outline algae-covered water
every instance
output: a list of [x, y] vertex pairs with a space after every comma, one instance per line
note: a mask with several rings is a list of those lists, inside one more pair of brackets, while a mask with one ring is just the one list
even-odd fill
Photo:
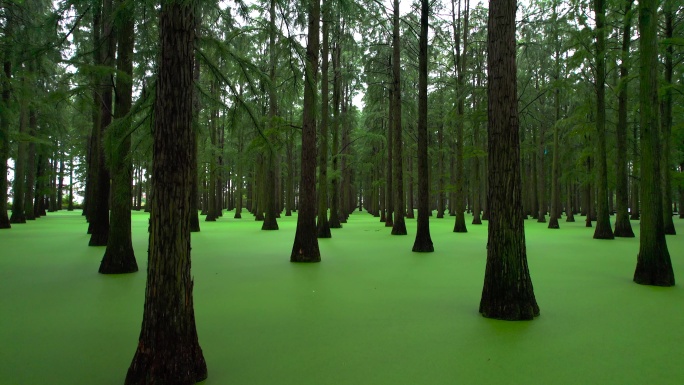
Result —
[[[320, 240], [321, 264], [291, 264], [289, 260], [297, 217], [281, 217], [279, 231], [263, 231], [250, 214], [236, 221], [229, 212], [216, 222], [201, 222], [202, 232], [193, 234], [193, 274], [195, 278], [195, 308], [199, 338], [208, 364], [209, 378], [203, 383], [222, 385], [344, 385], [563, 384], [682, 384], [684, 375], [684, 221], [674, 219], [679, 235], [667, 237], [678, 285], [669, 289], [641, 286], [631, 282], [638, 250], [638, 221], [632, 221], [637, 239], [595, 240], [581, 217], [573, 225], [560, 220], [561, 230], [550, 230], [533, 220], [526, 221], [529, 266], [542, 316], [529, 323], [488, 320], [478, 314], [486, 256], [486, 227], [468, 224], [468, 234], [453, 234], [453, 217], [430, 220], [436, 253], [412, 253], [416, 220], [407, 220], [408, 236], [393, 236], [378, 219], [356, 211], [342, 229], [333, 229], [333, 238]], [[104, 247], [88, 247], [87, 225], [79, 212], [59, 212], [0, 232], [0, 385], [37, 385], [122, 384], [137, 344], [143, 310], [147, 241], [147, 214], [133, 212], [133, 241], [141, 272], [122, 276], [105, 276], [97, 273]]]

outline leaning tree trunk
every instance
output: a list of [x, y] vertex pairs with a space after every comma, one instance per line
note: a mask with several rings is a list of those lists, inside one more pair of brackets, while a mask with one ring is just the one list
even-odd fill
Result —
[[628, 89], [627, 84], [629, 73], [629, 66], [628, 61], [630, 53], [631, 33], [632, 15], [631, 8], [634, 0], [625, 0], [625, 13], [622, 34], [622, 45], [620, 70], [620, 78], [618, 100], [618, 120], [616, 128], [617, 144], [616, 169], [616, 193], [617, 207], [614, 234], [615, 237], [635, 237], [634, 233], [632, 229], [628, 211], [628, 189], [627, 148], [627, 115]]
[[405, 216], [404, 194], [402, 160], [402, 125], [401, 84], [400, 49], [400, 37], [399, 0], [394, 0], [393, 35], [393, 58], [392, 63], [393, 81], [394, 99], [390, 102], [394, 104], [393, 113], [393, 147], [393, 182], [395, 186], [393, 191], [394, 197], [393, 207], [394, 209], [394, 220], [391, 235], [406, 235], [407, 233], [404, 216]]
[[605, 125], [606, 121], [605, 82], [605, 0], [594, 0], [595, 13], [596, 17], [596, 52], [595, 57], [596, 63], [597, 121], [596, 119], [597, 135], [597, 144], [598, 146], [596, 155], [598, 166], [596, 176], [598, 191], [596, 199], [597, 211], [596, 227], [593, 237], [595, 239], [614, 239], [610, 221], [610, 212], [608, 198], [606, 130]]
[[658, 0], [640, 0], [638, 4], [639, 14], [639, 31], [640, 35], [639, 48], [640, 109], [641, 145], [641, 192], [643, 211], [641, 217], [640, 246], [634, 278], [635, 283], [660, 286], [671, 286], [675, 284], [675, 279], [665, 236], [663, 218], [659, 151], [658, 98], [658, 74], [654, 69], [658, 67], [657, 36], [658, 12]]
[[193, 298], [193, 282], [191, 274], [191, 240], [189, 224], [190, 210], [190, 193], [193, 180], [192, 158], [193, 68], [196, 23], [195, 14], [197, 1], [177, 0], [162, 3], [160, 15], [160, 55], [154, 111], [152, 190], [153, 197], [150, 219], [149, 255], [143, 319], [138, 347], [126, 377], [125, 385], [162, 384], [190, 385], [207, 378], [207, 367], [198, 340], [195, 321]]
[[316, 232], [315, 213], [315, 192], [316, 142], [316, 118], [318, 66], [319, 37], [320, 27], [320, 0], [309, 1], [308, 39], [306, 52], [305, 79], [304, 88], [302, 136], [299, 209], [296, 232], [290, 259], [291, 262], [320, 262], [321, 258]]
[[430, 233], [429, 224], [429, 186], [428, 171], [429, 167], [428, 156], [428, 130], [427, 126], [428, 108], [428, 26], [429, 4], [429, 0], [421, 0], [420, 32], [419, 43], [419, 54], [418, 117], [417, 131], [418, 139], [417, 147], [418, 167], [418, 211], [416, 237], [413, 246], [412, 251], [417, 252], [433, 252], [434, 248]]
[[484, 317], [509, 320], [530, 320], [539, 315], [539, 309], [535, 297], [527, 263], [521, 193], [519, 129], [516, 82], [515, 18], [516, 0], [490, 0], [488, 24], [488, 146], [489, 188], [488, 192], [489, 216], [487, 259], [483, 291], [479, 311]]
[[[117, 274], [135, 272], [138, 268], [132, 244], [131, 231], [131, 194], [132, 163], [130, 159], [131, 139], [129, 132], [130, 128], [130, 120], [128, 122], [118, 126], [115, 131], [110, 132], [109, 161], [112, 178], [111, 216], [107, 246], [98, 271], [104, 274]], [[134, 38], [134, 2], [128, 2], [124, 0], [118, 0], [118, 7], [122, 10], [119, 30], [117, 31], [118, 39], [117, 71], [122, 75], [116, 77], [115, 98], [115, 118], [124, 120], [130, 110], [132, 103], [132, 89]]]

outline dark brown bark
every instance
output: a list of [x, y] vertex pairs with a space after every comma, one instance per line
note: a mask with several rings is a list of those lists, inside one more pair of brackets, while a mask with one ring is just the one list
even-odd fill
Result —
[[566, 213], [566, 222], [575, 222], [574, 214], [573, 195], [573, 186], [572, 182], [568, 181], [567, 190]]
[[596, 68], [596, 84], [597, 102], [596, 109], [597, 146], [595, 156], [597, 163], [596, 181], [598, 189], [596, 198], [597, 218], [595, 231], [593, 237], [595, 239], [614, 239], [613, 232], [610, 221], [610, 211], [608, 199], [607, 158], [606, 131], [605, 126], [606, 122], [605, 81], [606, 76], [605, 61], [605, 0], [594, 0], [594, 10], [596, 18], [596, 50], [595, 54]]
[[[465, 207], [464, 152], [464, 100], [465, 96], [464, 89], [464, 74], [466, 61], [468, 29], [468, 1], [466, 0], [463, 35], [463, 52], [461, 53], [460, 48], [461, 42], [460, 17], [458, 26], [456, 25], [454, 8], [454, 0], [452, 0], [452, 19], [456, 48], [456, 53], [454, 57], [454, 64], [457, 75], [457, 81], [458, 85], [457, 94], [458, 95], [457, 108], [456, 131], [455, 166], [454, 181], [456, 190], [452, 195], [450, 202], [450, 208], [453, 215], [455, 212], [455, 223], [453, 232], [465, 233], [467, 230], [464, 213]], [[460, 0], [459, 1], [459, 14], [460, 12]]]
[[630, 52], [632, 15], [631, 11], [633, 0], [625, 0], [625, 13], [622, 31], [622, 41], [621, 62], [619, 67], [620, 75], [620, 81], [618, 87], [618, 120], [616, 128], [617, 145], [616, 168], [616, 198], [617, 208], [614, 233], [614, 237], [635, 237], [630, 221], [628, 210], [628, 189], [627, 148], [627, 114], [628, 90], [627, 83], [629, 76], [629, 67], [628, 63]]
[[331, 19], [330, 4], [330, 0], [323, 0], [322, 32], [321, 87], [321, 108], [320, 131], [318, 154], [318, 201], [317, 234], [317, 238], [331, 238], [330, 225], [328, 219], [328, 179], [327, 175], [328, 141], [329, 109], [329, 78], [328, 74], [329, 66], [329, 32]]
[[[109, 146], [111, 152], [108, 158], [112, 177], [111, 186], [112, 192], [110, 225], [107, 246], [98, 271], [104, 274], [116, 274], [136, 272], [138, 268], [132, 244], [131, 231], [131, 191], [132, 164], [130, 159], [131, 139], [129, 133], [130, 121], [117, 127], [115, 131], [109, 133], [113, 145]], [[128, 2], [124, 0], [118, 0], [117, 5], [121, 11], [120, 22], [117, 32], [118, 40], [117, 70], [121, 75], [116, 77], [115, 98], [115, 119], [124, 119], [130, 110], [132, 103], [132, 89], [134, 37], [134, 2]]]
[[[101, 83], [99, 88], [101, 97], [99, 98], [100, 118], [97, 133], [95, 157], [93, 164], [97, 169], [95, 175], [93, 201], [88, 204], [93, 205], [92, 217], [89, 221], [92, 226], [89, 246], [106, 246], [108, 242], [109, 228], [109, 211], [110, 175], [106, 160], [104, 143], [106, 131], [112, 121], [113, 77], [109, 75], [100, 79]], [[116, 41], [113, 25], [113, 0], [103, 0], [102, 15], [103, 26], [101, 35], [100, 62], [102, 66], [114, 68]]]
[[[199, 209], [199, 175], [198, 152], [199, 143], [198, 139], [199, 135], [199, 125], [198, 118], [201, 106], [198, 89], [200, 78], [200, 61], [197, 54], [194, 59], [193, 72], [193, 81], [194, 85], [193, 90], [193, 135], [191, 139], [192, 152], [191, 161], [193, 169], [193, 181], [191, 189], [190, 224], [190, 232], [200, 232]], [[195, 16], [198, 20], [199, 24], [201, 10], [198, 6]]]
[[[559, 131], [560, 115], [560, 89], [556, 85], [554, 93], [555, 123], [553, 127], [553, 152], [552, 165], [551, 188], [551, 210], [549, 220], [548, 229], [559, 229], [559, 217], [561, 212], [560, 205], [560, 151], [559, 147], [560, 135]], [[554, 31], [553, 35], [555, 48], [554, 57], [554, 80], [560, 81], [560, 61], [561, 41], [558, 32], [557, 9], [558, 3], [554, 1], [553, 6], [553, 15], [552, 20]]]
[[314, 0], [308, 3], [308, 39], [306, 53], [305, 83], [304, 88], [301, 160], [299, 209], [296, 232], [290, 259], [291, 262], [320, 262], [321, 258], [316, 232], [315, 213], [315, 200], [316, 194], [315, 185], [316, 145], [316, 115], [315, 111], [317, 103], [318, 68], [320, 21], [320, 0]]
[[[36, 155], [36, 144], [33, 140], [28, 143], [28, 150], [26, 168], [26, 172], [24, 196], [24, 211], [26, 220], [36, 220], [34, 201], [35, 197], [36, 176], [37, 170]], [[28, 119], [28, 133], [30, 137], [36, 137], [37, 122], [35, 109], [29, 106]]]
[[393, 122], [392, 129], [394, 130], [392, 143], [393, 147], [392, 169], [394, 188], [393, 190], [394, 198], [393, 206], [394, 210], [394, 220], [391, 235], [407, 235], [407, 232], [404, 218], [405, 214], [403, 174], [402, 159], [403, 161], [402, 148], [402, 116], [401, 93], [400, 38], [399, 0], [394, 0], [393, 35], [393, 56], [392, 65], [394, 98], [390, 102], [394, 104], [393, 113]]
[[[388, 110], [389, 111], [388, 120], [386, 154], [386, 168], [385, 177], [386, 181], [385, 204], [385, 227], [393, 227], [394, 203], [393, 189], [394, 189], [392, 166], [393, 162], [393, 141], [394, 131], [393, 127], [395, 122], [393, 110], [394, 108], [394, 94], [393, 87], [390, 86], [388, 102], [389, 105]], [[393, 60], [390, 59], [390, 65]]]
[[[662, 164], [661, 168], [663, 189], [663, 217], [665, 234], [675, 236], [676, 232], [673, 221], [671, 167], [671, 144], [673, 113], [673, 95], [672, 88], [673, 66], [673, 43], [668, 43], [665, 49], [664, 82], [664, 88], [661, 100], [661, 109], [662, 113], [661, 124], [662, 133], [661, 154], [661, 160]], [[663, 12], [665, 19], [665, 31], [664, 39], [673, 39], [673, 0], [664, 0]]]
[[265, 214], [261, 230], [279, 230], [277, 220], [278, 212], [277, 208], [278, 204], [277, 175], [277, 160], [278, 155], [274, 146], [275, 141], [272, 137], [274, 136], [277, 129], [277, 118], [278, 112], [276, 90], [276, 66], [277, 62], [276, 49], [276, 37], [275, 0], [270, 0], [269, 13], [270, 17], [269, 32], [269, 76], [270, 82], [268, 87], [269, 105], [269, 133], [266, 137], [267, 144], [265, 182], [264, 184], [266, 189], [264, 196], [265, 200]]
[[[334, 48], [333, 55], [333, 71], [334, 75], [333, 84], [333, 111], [332, 134], [332, 165], [333, 177], [331, 183], [331, 196], [329, 222], [330, 228], [342, 228], [341, 219], [345, 215], [339, 215], [342, 210], [340, 195], [341, 187], [340, 178], [338, 174], [340, 153], [339, 148], [340, 115], [341, 91], [342, 78], [341, 73], [341, 43], [337, 41]], [[340, 39], [341, 32], [338, 27], [337, 39]]]
[[[27, 218], [25, 212], [25, 193], [26, 181], [25, 183], [28, 151], [28, 143], [21, 139], [18, 143], [17, 157], [15, 160], [15, 170], [13, 188], [13, 200], [12, 213], [10, 217], [10, 222], [18, 224], [25, 223]], [[20, 103], [19, 130], [20, 137], [26, 134], [28, 121], [27, 118], [27, 101], [23, 97]], [[5, 70], [8, 68], [5, 64]], [[24, 83], [23, 77], [21, 82]]]
[[490, 0], [488, 24], [488, 150], [489, 184], [488, 197], [490, 216], [488, 231], [487, 259], [484, 284], [479, 311], [484, 317], [508, 320], [531, 320], [540, 313], [535, 297], [527, 263], [524, 227], [522, 210], [518, 110], [516, 84], [515, 14], [516, 0]]
[[418, 139], [417, 147], [418, 167], [418, 212], [416, 236], [412, 250], [415, 252], [433, 252], [434, 248], [430, 233], [429, 224], [429, 187], [428, 170], [429, 166], [428, 157], [428, 129], [427, 125], [428, 105], [428, 26], [429, 4], [429, 0], [421, 0], [420, 32], [419, 45], [418, 113], [417, 133]]
[[639, 42], [640, 116], [641, 138], [641, 193], [644, 210], [641, 216], [640, 245], [634, 277], [634, 281], [640, 284], [662, 286], [671, 286], [675, 284], [675, 279], [665, 236], [663, 217], [660, 159], [659, 155], [660, 147], [658, 116], [658, 73], [654, 70], [658, 65], [657, 38], [658, 0], [640, 0], [638, 4], [640, 41]]
[[125, 385], [159, 384], [188, 385], [207, 379], [207, 367], [198, 340], [195, 321], [193, 298], [193, 282], [191, 274], [191, 241], [189, 224], [190, 208], [190, 192], [193, 179], [191, 138], [194, 134], [192, 127], [193, 104], [192, 100], [193, 68], [196, 22], [195, 15], [196, 1], [178, 1], [162, 2], [160, 17], [160, 55], [157, 86], [154, 109], [154, 130], [152, 183], [153, 197], [150, 220], [149, 257], [143, 319], [138, 347], [126, 377]]

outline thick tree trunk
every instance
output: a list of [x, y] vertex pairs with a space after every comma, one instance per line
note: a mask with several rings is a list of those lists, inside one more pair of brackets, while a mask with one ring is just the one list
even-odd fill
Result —
[[419, 43], [419, 59], [418, 114], [417, 132], [418, 140], [417, 146], [418, 168], [418, 212], [416, 236], [412, 250], [415, 252], [434, 252], [434, 247], [430, 236], [429, 221], [429, 186], [428, 171], [429, 167], [428, 154], [428, 129], [427, 125], [428, 111], [428, 26], [429, 4], [429, 0], [421, 0], [420, 32]]
[[402, 116], [401, 93], [400, 38], [399, 0], [394, 0], [393, 35], [393, 58], [392, 63], [394, 99], [391, 101], [394, 103], [393, 114], [394, 123], [392, 127], [394, 131], [393, 140], [393, 165], [394, 201], [393, 205], [394, 211], [394, 219], [391, 235], [407, 235], [407, 233], [404, 216], [405, 214], [404, 193], [402, 159], [403, 161], [402, 148]]
[[639, 32], [640, 36], [639, 47], [640, 110], [641, 144], [641, 191], [643, 210], [641, 217], [640, 246], [634, 278], [635, 283], [660, 286], [671, 286], [675, 284], [675, 279], [665, 236], [663, 216], [661, 181], [658, 111], [658, 74], [654, 69], [658, 67], [657, 35], [658, 13], [658, 0], [640, 0], [638, 4], [639, 16]]
[[[112, 171], [112, 179], [111, 216], [107, 246], [98, 271], [104, 274], [117, 274], [135, 272], [138, 268], [132, 244], [131, 229], [131, 192], [132, 164], [130, 158], [131, 138], [128, 132], [130, 128], [130, 123], [117, 127], [116, 132], [110, 132], [113, 144], [110, 148], [109, 164]], [[134, 2], [128, 2], [124, 0], [118, 0], [118, 6], [121, 11], [120, 26], [117, 32], [118, 40], [117, 71], [125, 76], [120, 75], [116, 77], [115, 98], [115, 118], [120, 119], [124, 118], [131, 109], [132, 101], [132, 88], [134, 40]]]
[[628, 61], [630, 53], [631, 33], [632, 15], [631, 8], [634, 0], [625, 0], [625, 13], [622, 32], [622, 44], [621, 61], [619, 69], [620, 73], [620, 77], [618, 99], [618, 122], [616, 127], [617, 145], [616, 168], [616, 192], [617, 208], [614, 233], [614, 237], [633, 237], [635, 236], [631, 226], [628, 210], [628, 189], [627, 148], [627, 115], [628, 89], [627, 84], [629, 73], [629, 66]]
[[308, 39], [306, 53], [305, 83], [304, 88], [301, 160], [301, 179], [299, 189], [299, 214], [297, 220], [297, 226], [290, 259], [291, 262], [320, 262], [321, 258], [316, 232], [315, 213], [315, 198], [316, 194], [315, 186], [316, 146], [316, 115], [318, 76], [318, 61], [320, 24], [320, 0], [309, 1]]
[[149, 257], [143, 319], [138, 347], [126, 377], [125, 385], [160, 384], [189, 385], [207, 379], [207, 367], [198, 340], [195, 321], [193, 298], [193, 282], [191, 274], [191, 241], [189, 224], [190, 208], [190, 191], [193, 180], [192, 157], [192, 83], [196, 21], [194, 14], [197, 5], [195, 1], [177, 0], [162, 3], [160, 18], [160, 57], [154, 111], [153, 178], [153, 199], [150, 220]]
[[516, 79], [515, 20], [516, 0], [490, 0], [488, 24], [488, 150], [489, 184], [488, 197], [490, 216], [485, 277], [479, 311], [484, 317], [508, 320], [531, 320], [540, 313], [535, 297], [527, 263], [521, 193], [519, 132]]

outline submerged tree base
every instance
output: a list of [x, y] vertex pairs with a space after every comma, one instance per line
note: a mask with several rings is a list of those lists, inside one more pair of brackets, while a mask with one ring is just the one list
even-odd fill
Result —
[[404, 218], [400, 218], [393, 222], [394, 223], [392, 228], [391, 235], [407, 235], [407, 231], [405, 223]]
[[167, 341], [166, 346], [160, 346], [162, 341], [157, 341], [158, 343], [154, 350], [144, 345], [141, 340], [125, 379], [125, 385], [192, 385], [207, 378], [207, 366], [201, 349], [197, 340], [193, 343], [185, 341], [175, 340], [177, 341]]
[[[637, 266], [635, 271], [633, 281], [639, 284], [646, 285], [667, 287], [675, 285], [675, 278], [669, 254], [666, 250], [664, 255], [656, 255], [644, 256], [641, 252], [638, 256]], [[655, 252], [659, 254], [663, 252]]]
[[102, 274], [123, 274], [136, 272], [138, 271], [138, 267], [132, 246], [129, 248], [124, 248], [115, 252], [106, 251], [99, 268], [98, 272]]
[[549, 221], [548, 228], [551, 229], [558, 229], [560, 228], [558, 220], [559, 219], [555, 217], [551, 217]]
[[619, 237], [634, 238], [635, 236], [629, 220], [621, 220], [617, 219], [615, 225], [615, 229], [613, 234], [615, 237]]

